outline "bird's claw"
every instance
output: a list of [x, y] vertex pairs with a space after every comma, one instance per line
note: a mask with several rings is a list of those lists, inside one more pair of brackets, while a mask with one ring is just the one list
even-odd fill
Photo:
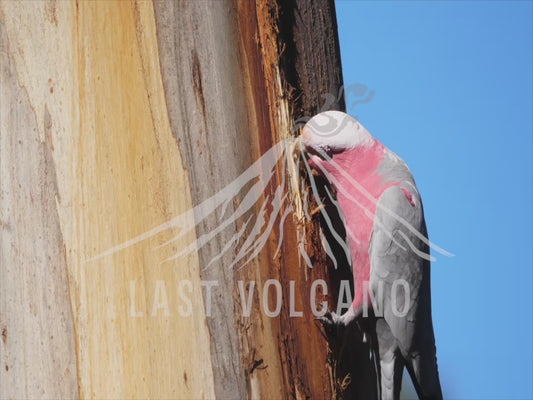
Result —
[[323, 328], [325, 333], [328, 340], [335, 339], [339, 336], [344, 327], [343, 318], [335, 313], [328, 310], [326, 310], [323, 316], [317, 317], [314, 319], [320, 322]]

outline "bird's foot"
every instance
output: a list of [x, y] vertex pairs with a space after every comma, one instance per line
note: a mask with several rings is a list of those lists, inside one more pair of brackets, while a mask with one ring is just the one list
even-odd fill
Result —
[[345, 329], [346, 325], [344, 316], [340, 316], [335, 313], [330, 311], [326, 309], [325, 313], [322, 317], [317, 317], [316, 320], [320, 322], [323, 328], [326, 337], [328, 341], [337, 340], [341, 336]]

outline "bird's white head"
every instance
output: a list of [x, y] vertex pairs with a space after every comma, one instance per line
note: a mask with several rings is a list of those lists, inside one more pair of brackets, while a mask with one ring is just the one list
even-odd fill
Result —
[[316, 115], [307, 122], [303, 129], [301, 139], [306, 149], [330, 153], [337, 153], [363, 146], [372, 146], [374, 143], [374, 138], [361, 124], [348, 114], [338, 111], [326, 111]]

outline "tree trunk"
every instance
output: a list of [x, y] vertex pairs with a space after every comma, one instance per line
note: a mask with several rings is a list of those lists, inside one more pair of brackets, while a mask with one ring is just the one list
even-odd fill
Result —
[[[31, 2], [0, 2], [0, 260], [0, 327], [3, 335], [0, 347], [0, 398], [261, 398], [330, 398], [341, 393], [343, 377], [331, 359], [328, 369], [328, 346], [312, 314], [309, 296], [313, 280], [322, 279], [329, 283], [331, 306], [339, 279], [347, 275], [347, 263], [336, 272], [328, 267], [318, 234], [319, 218], [306, 222], [290, 213], [281, 231], [271, 235], [260, 254], [243, 268], [230, 267], [236, 253], [223, 250], [245, 223], [239, 218], [199, 250], [174, 260], [181, 244], [200, 241], [220, 226], [220, 214], [205, 219], [189, 210], [221, 191], [275, 144], [296, 135], [304, 119], [324, 109], [344, 109], [341, 67], [333, 0], [203, 1], [154, 1], [58, 2], [54, 0]], [[280, 316], [272, 318], [264, 313], [263, 288], [269, 278], [282, 282], [282, 307]], [[254, 288], [250, 317], [243, 316], [239, 281], [244, 281], [245, 295]], [[261, 199], [271, 198], [286, 172], [279, 169]], [[294, 281], [296, 310], [302, 310], [302, 317], [290, 317], [290, 281]], [[180, 226], [197, 226], [174, 243], [181, 230], [173, 222], [179, 216]], [[231, 213], [239, 207], [244, 192], [224, 207]], [[300, 255], [302, 248], [315, 268], [310, 269]], [[292, 186], [291, 198], [302, 195]]]

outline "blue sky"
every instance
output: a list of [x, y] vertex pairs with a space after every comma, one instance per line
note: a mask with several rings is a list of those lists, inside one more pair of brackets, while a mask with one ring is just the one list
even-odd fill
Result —
[[[532, 315], [532, 242], [532, 186], [533, 86], [532, 79], [533, 2], [461, 1], [340, 1], [336, 2], [345, 85], [362, 84], [376, 92], [371, 102], [348, 109], [375, 136], [404, 159], [410, 166], [423, 197], [430, 240], [456, 255], [451, 259], [434, 252], [438, 260], [432, 268], [433, 311], [441, 378], [445, 399], [533, 399], [532, 378]], [[352, 102], [357, 97], [352, 93], [347, 99]]]

